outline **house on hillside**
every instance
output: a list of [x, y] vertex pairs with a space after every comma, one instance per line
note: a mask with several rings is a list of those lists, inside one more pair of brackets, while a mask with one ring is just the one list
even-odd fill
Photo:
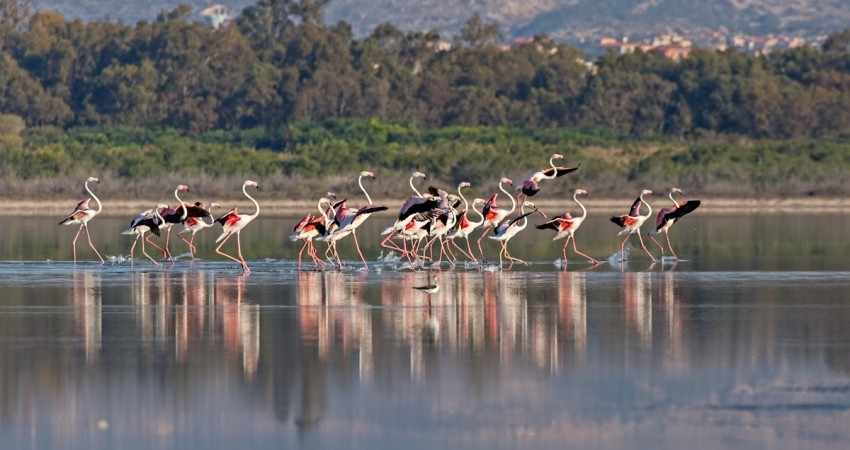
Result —
[[226, 6], [219, 4], [215, 4], [206, 8], [200, 12], [200, 15], [208, 19], [213, 27], [213, 28], [218, 29], [223, 25], [231, 20], [233, 16], [231, 11]]

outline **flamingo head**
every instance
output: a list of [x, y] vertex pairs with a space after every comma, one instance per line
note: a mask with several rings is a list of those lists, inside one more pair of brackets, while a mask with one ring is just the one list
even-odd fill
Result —
[[555, 153], [557, 154], [553, 154], [551, 157], [552, 160], [558, 159], [562, 159], [565, 157], [561, 154]]
[[257, 182], [252, 180], [246, 180], [242, 185], [248, 187], [246, 186], [254, 187], [258, 189], [259, 189], [259, 186]]
[[588, 195], [588, 191], [580, 188], [575, 190], [575, 194], [580, 195]]
[[94, 177], [90, 177], [85, 181], [88, 182], [98, 183], [100, 182], [98, 178]]
[[178, 185], [176, 189], [180, 192], [187, 192], [189, 191], [189, 187], [187, 185], [181, 184], [182, 185]]
[[160, 210], [167, 209], [170, 207], [166, 204], [161, 203], [156, 206], [157, 210]]
[[335, 193], [330, 191], [326, 193], [326, 194], [329, 199], [336, 199], [337, 197]]
[[369, 171], [361, 171], [359, 175], [362, 177], [375, 178], [375, 176], [373, 172]]
[[523, 207], [533, 209], [537, 209], [536, 205], [533, 202], [529, 201], [524, 201], [523, 203]]
[[641, 195], [652, 195], [653, 193], [654, 192], [648, 189], [645, 189], [641, 191]]
[[510, 179], [506, 177], [502, 177], [500, 180], [500, 184], [504, 184], [513, 185], [513, 181]]
[[683, 194], [683, 192], [680, 188], [674, 187], [671, 190], [671, 194], [676, 193]]
[[412, 173], [412, 178], [420, 178], [427, 179], [427, 175], [421, 172], [417, 171], [416, 171]]
[[474, 209], [475, 207], [475, 205], [479, 203], [483, 204], [486, 203], [486, 200], [479, 198], [475, 198], [474, 200], [473, 198], [472, 205]]
[[464, 181], [465, 182], [461, 182], [458, 186], [458, 189], [467, 188], [471, 187], [471, 183], [470, 182]]
[[210, 209], [217, 208], [221, 206], [220, 204], [215, 202], [211, 202], [209, 207]]

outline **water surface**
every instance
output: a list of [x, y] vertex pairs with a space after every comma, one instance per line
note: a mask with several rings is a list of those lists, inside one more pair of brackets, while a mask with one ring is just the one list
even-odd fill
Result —
[[[243, 278], [233, 265], [209, 257], [213, 233], [202, 237], [203, 259], [156, 267], [146, 264], [70, 264], [68, 241], [74, 232], [47, 219], [0, 218], [0, 349], [0, 435], [4, 447], [89, 449], [138, 448], [481, 448], [750, 449], [847, 448], [850, 414], [850, 274], [847, 267], [846, 216], [708, 216], [680, 224], [673, 241], [687, 262], [652, 265], [637, 256], [623, 267], [607, 265], [592, 269], [576, 259], [565, 273], [551, 264], [559, 252], [540, 231], [518, 237], [515, 253], [536, 263], [510, 271], [459, 269], [440, 273], [404, 272], [373, 262], [370, 272], [297, 272], [292, 262], [296, 247], [285, 239], [293, 220], [263, 219], [246, 231], [243, 241], [255, 272]], [[607, 257], [616, 249], [615, 228], [601, 219], [589, 222], [579, 243], [596, 257]], [[117, 235], [124, 222], [100, 217], [91, 229], [108, 256], [126, 255], [128, 239]], [[376, 258], [375, 235], [386, 224], [378, 220], [360, 235], [372, 258]], [[412, 288], [437, 280], [441, 292], [429, 297]]]

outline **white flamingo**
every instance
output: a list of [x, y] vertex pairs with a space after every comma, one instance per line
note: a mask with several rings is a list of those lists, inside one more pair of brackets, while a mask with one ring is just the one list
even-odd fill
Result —
[[[624, 229], [618, 235], [626, 235], [621, 244], [620, 256], [624, 259], [625, 255], [624, 251], [625, 245], [628, 240], [633, 234], [637, 234], [641, 247], [654, 263], [657, 259], [647, 249], [642, 239], [640, 228], [652, 214], [652, 208], [650, 204], [644, 200], [644, 196], [653, 194], [651, 190], [644, 189], [633, 203], [628, 214], [624, 215], [611, 217], [611, 221]], [[646, 205], [648, 211], [646, 215], [640, 215], [641, 205]]]
[[[235, 262], [239, 263], [246, 274], [251, 272], [243, 256], [241, 248], [241, 231], [249, 224], [258, 217], [260, 210], [260, 205], [247, 191], [247, 187], [253, 187], [259, 189], [258, 183], [251, 180], [245, 180], [242, 186], [243, 195], [251, 201], [255, 207], [254, 213], [250, 214], [239, 214], [237, 208], [234, 208], [216, 220], [223, 226], [223, 232], [215, 241], [218, 245], [215, 250], [215, 252]], [[221, 250], [222, 248], [234, 234], [237, 240], [237, 258]]]
[[[88, 227], [89, 222], [102, 211], [102, 204], [98, 197], [93, 193], [89, 186], [89, 182], [99, 183], [99, 179], [94, 177], [90, 177], [84, 182], [84, 187], [87, 192], [89, 197], [79, 202], [72, 213], [59, 222], [59, 225], [75, 225], [79, 224], [80, 226], [72, 242], [73, 254], [73, 259], [76, 264], [77, 256], [76, 243], [81, 232], [85, 230], [88, 242], [90, 247], [98, 257], [101, 263], [105, 262], [103, 258], [93, 243]], [[90, 202], [93, 198], [97, 205], [93, 210], [90, 206]]]
[[563, 261], [566, 268], [567, 258], [567, 246], [572, 241], [574, 251], [578, 254], [584, 257], [593, 265], [598, 265], [599, 261], [578, 250], [576, 242], [575, 234], [587, 217], [587, 210], [583, 204], [579, 201], [578, 196], [589, 194], [585, 189], [575, 189], [573, 197], [573, 201], [582, 209], [582, 215], [577, 217], [572, 217], [570, 213], [566, 212], [562, 215], [537, 226], [538, 229], [552, 229], [557, 232], [552, 241], [567, 238], [562, 248]]

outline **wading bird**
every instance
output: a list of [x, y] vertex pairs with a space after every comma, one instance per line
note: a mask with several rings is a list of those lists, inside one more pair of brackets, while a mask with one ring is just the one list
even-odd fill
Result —
[[536, 227], [538, 229], [551, 229], [557, 232], [552, 240], [554, 241], [566, 238], [562, 250], [564, 266], [566, 268], [567, 260], [567, 250], [568, 244], [572, 241], [574, 252], [586, 258], [591, 264], [596, 265], [600, 262], [577, 249], [575, 234], [584, 221], [587, 217], [587, 210], [583, 204], [578, 200], [578, 195], [588, 195], [587, 191], [583, 189], [575, 189], [573, 197], [573, 201], [582, 209], [582, 215], [574, 218], [568, 211], [560, 216], [552, 219]]
[[563, 159], [563, 155], [559, 154], [553, 154], [549, 159], [550, 168], [535, 172], [527, 179], [523, 182], [519, 190], [524, 196], [526, 198], [536, 195], [540, 190], [540, 183], [545, 180], [549, 180], [554, 179], [578, 170], [578, 166], [574, 167], [563, 167], [555, 166], [554, 160]]
[[[407, 256], [411, 261], [412, 259], [407, 249], [407, 239], [405, 237], [404, 231], [409, 228], [410, 223], [415, 219], [418, 214], [426, 212], [436, 208], [439, 200], [429, 196], [425, 196], [415, 187], [414, 182], [417, 178], [428, 179], [425, 174], [417, 171], [413, 173], [409, 179], [409, 186], [415, 195], [408, 198], [401, 207], [397, 218], [395, 222], [380, 234], [385, 236], [380, 245], [383, 247], [393, 251], [399, 252], [402, 256]], [[391, 241], [400, 234], [403, 238], [402, 242], [404, 249]]]
[[336, 258], [339, 267], [343, 266], [336, 247], [336, 243], [350, 234], [354, 241], [355, 248], [364, 265], [364, 269], [368, 271], [368, 264], [359, 245], [356, 234], [357, 228], [363, 224], [373, 213], [389, 209], [384, 206], [373, 206], [371, 198], [362, 183], [364, 177], [369, 178], [375, 178], [374, 173], [367, 171], [362, 171], [358, 177], [358, 185], [366, 198], [369, 206], [353, 209], [347, 208], [345, 199], [335, 205], [336, 214], [330, 228], [328, 236], [324, 239], [329, 242], [329, 246]]
[[483, 250], [482, 241], [487, 234], [507, 217], [516, 210], [516, 199], [505, 189], [504, 184], [513, 185], [513, 181], [508, 178], [504, 177], [500, 179], [498, 187], [511, 201], [511, 209], [502, 209], [497, 207], [497, 199], [498, 193], [494, 194], [486, 201], [482, 210], [482, 215], [485, 222], [481, 225], [482, 231], [477, 243], [482, 260], [486, 261], [486, 256]]
[[444, 238], [452, 229], [455, 225], [457, 221], [457, 212], [454, 205], [447, 192], [442, 190], [438, 190], [440, 202], [437, 208], [433, 213], [428, 231], [431, 238], [426, 245], [429, 255], [429, 259], [433, 260], [433, 246], [438, 240], [440, 244], [439, 259], [436, 264], [441, 265], [444, 254], [453, 263], [455, 258], [446, 245]]
[[302, 264], [302, 258], [304, 250], [307, 249], [308, 254], [317, 266], [324, 267], [324, 263], [318, 256], [313, 243], [313, 239], [325, 236], [334, 216], [333, 201], [336, 197], [333, 193], [329, 192], [327, 197], [320, 198], [317, 204], [319, 215], [308, 215], [302, 218], [293, 228], [293, 232], [290, 236], [290, 240], [294, 241], [303, 240], [304, 242], [298, 254], [298, 267], [300, 268]]
[[159, 211], [163, 209], [167, 209], [169, 205], [161, 204], [152, 209], [144, 211], [135, 217], [130, 223], [127, 229], [121, 234], [132, 235], [136, 235], [130, 250], [130, 259], [134, 260], [134, 251], [138, 242], [141, 241], [142, 247], [142, 254], [150, 260], [155, 266], [160, 264], [150, 256], [146, 251], [145, 242], [162, 251], [161, 247], [149, 240], [150, 236], [146, 233], [152, 233], [158, 236], [160, 235], [160, 226], [165, 223]]
[[[644, 200], [644, 196], [653, 194], [651, 190], [644, 189], [639, 196], [633, 203], [628, 214], [624, 215], [611, 217], [611, 221], [624, 229], [618, 235], [626, 235], [621, 244], [621, 259], [625, 257], [624, 249], [626, 243], [633, 234], [637, 234], [641, 247], [654, 263], [656, 259], [646, 247], [642, 239], [640, 228], [644, 223], [652, 214], [652, 206]], [[644, 203], [648, 209], [647, 215], [641, 215], [640, 211]]]
[[[478, 262], [471, 247], [469, 237], [472, 232], [484, 223], [484, 217], [476, 206], [479, 202], [484, 203], [483, 199], [477, 198], [471, 203], [472, 208], [463, 194], [461, 190], [472, 186], [467, 182], [461, 182], [458, 187], [458, 194], [464, 204], [464, 211], [459, 215], [456, 225], [448, 237], [450, 243], [471, 261]], [[456, 242], [455, 240], [460, 238], [465, 239], [468, 252], [463, 250]], [[476, 213], [480, 219], [478, 222], [470, 220], [470, 211]]]
[[[182, 240], [186, 243], [190, 251], [192, 257], [194, 260], [197, 250], [194, 242], [197, 233], [204, 229], [209, 228], [215, 225], [215, 219], [212, 211], [220, 205], [217, 203], [211, 203], [209, 210], [204, 209], [202, 202], [197, 202], [192, 206], [188, 207], [188, 218], [183, 222], [184, 228], [178, 234]], [[191, 233], [190, 239], [186, 239], [182, 234]], [[206, 215], [201, 216], [202, 213]]]
[[[514, 218], [506, 218], [495, 227], [494, 235], [489, 238], [500, 242], [501, 246], [499, 257], [500, 267], [502, 266], [503, 260], [503, 256], [511, 262], [511, 267], [516, 261], [527, 265], [527, 262], [514, 257], [509, 253], [507, 245], [510, 240], [527, 227], [528, 223], [528, 216], [538, 211], [536, 207], [532, 202], [524, 201], [520, 208], [520, 215]], [[533, 211], [525, 212], [525, 208], [532, 208]]]
[[[663, 232], [666, 238], [667, 244], [671, 254], [674, 258], [678, 258], [670, 243], [669, 232], [670, 228], [682, 217], [698, 208], [701, 204], [700, 200], [687, 200], [684, 204], [680, 204], [674, 197], [675, 192], [684, 196], [681, 189], [673, 187], [668, 196], [675, 206], [671, 208], [664, 208], [659, 211], [657, 217], [655, 234]], [[650, 236], [659, 247], [664, 255], [664, 247], [656, 239], [654, 235]]]
[[[243, 195], [251, 201], [255, 205], [255, 210], [253, 214], [239, 214], [237, 208], [233, 208], [224, 215], [215, 220], [223, 226], [223, 232], [215, 241], [218, 245], [215, 250], [215, 252], [231, 260], [240, 264], [244, 273], [250, 273], [250, 269], [242, 254], [241, 245], [241, 231], [249, 224], [258, 217], [260, 210], [259, 203], [251, 196], [247, 193], [247, 187], [254, 187], [259, 189], [258, 183], [251, 180], [245, 180], [242, 186]], [[221, 250], [222, 248], [234, 234], [237, 240], [237, 258]]]
[[[76, 264], [77, 256], [76, 243], [81, 232], [85, 230], [88, 242], [90, 247], [98, 257], [103, 264], [105, 261], [94, 245], [88, 227], [88, 222], [102, 211], [102, 204], [97, 196], [91, 190], [89, 186], [89, 182], [99, 183], [99, 179], [94, 177], [90, 177], [84, 182], [84, 187], [89, 196], [77, 204], [73, 212], [62, 220], [58, 225], [74, 225], [79, 224], [80, 226], [72, 242], [73, 254], [73, 259]], [[94, 210], [89, 206], [92, 199], [96, 202], [97, 206]]]
[[163, 257], [169, 259], [173, 258], [170, 249], [170, 240], [171, 230], [174, 225], [182, 223], [187, 219], [189, 212], [184, 201], [179, 197], [179, 192], [189, 192], [189, 186], [181, 184], [176, 187], [174, 192], [174, 196], [177, 200], [179, 204], [173, 208], [165, 208], [159, 211], [160, 216], [164, 219], [164, 223], [160, 226], [160, 230], [166, 230], [166, 237], [163, 249]]

